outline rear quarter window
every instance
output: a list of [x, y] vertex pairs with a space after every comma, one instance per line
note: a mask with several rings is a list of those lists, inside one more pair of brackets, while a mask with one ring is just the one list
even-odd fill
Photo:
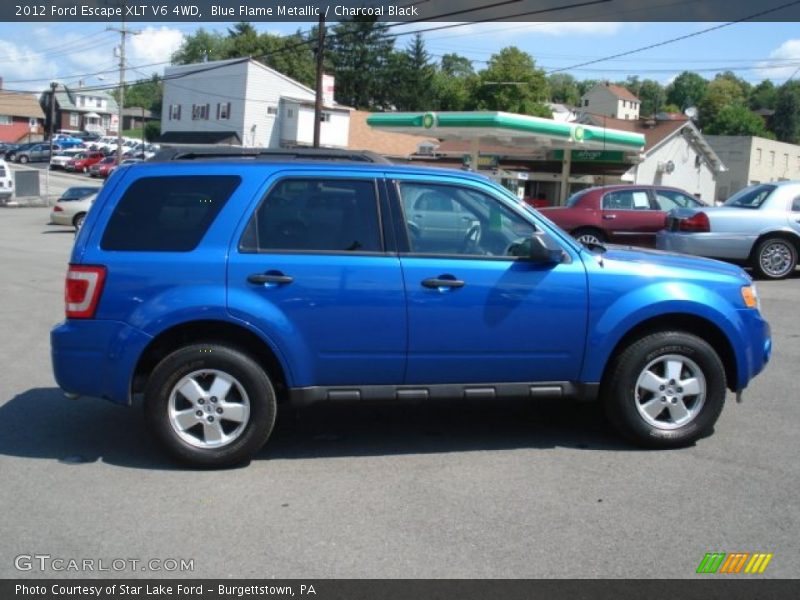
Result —
[[127, 189], [114, 210], [101, 240], [101, 248], [107, 250], [181, 252], [190, 251], [195, 248], [241, 181], [239, 176], [174, 176], [140, 178]]

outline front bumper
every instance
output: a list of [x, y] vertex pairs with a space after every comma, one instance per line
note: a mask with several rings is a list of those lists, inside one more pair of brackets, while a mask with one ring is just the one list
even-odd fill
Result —
[[146, 334], [120, 321], [70, 319], [57, 325], [51, 332], [51, 355], [54, 374], [57, 384], [67, 393], [104, 398], [118, 404], [129, 404], [132, 378], [138, 359], [152, 338]]
[[735, 389], [739, 391], [745, 388], [751, 380], [765, 368], [771, 357], [772, 347], [771, 329], [768, 323], [761, 315], [759, 311], [751, 309], [740, 309], [739, 314], [742, 321], [744, 331], [742, 332], [745, 338], [741, 346], [742, 351], [739, 355], [738, 366], [738, 375]]

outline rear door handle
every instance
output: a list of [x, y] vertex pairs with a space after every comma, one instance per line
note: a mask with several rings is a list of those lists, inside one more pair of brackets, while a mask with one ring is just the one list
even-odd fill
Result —
[[248, 283], [267, 285], [269, 284], [280, 285], [288, 284], [293, 282], [293, 277], [284, 274], [278, 271], [267, 271], [269, 272], [252, 274], [247, 277]]
[[612, 220], [617, 218], [617, 216], [613, 214], [609, 214], [607, 215], [603, 215], [603, 217], [601, 218], [608, 220]]
[[436, 278], [427, 278], [421, 282], [422, 286], [430, 289], [451, 288], [460, 288], [465, 286], [465, 282], [463, 280], [459, 280], [452, 277], [442, 276]]

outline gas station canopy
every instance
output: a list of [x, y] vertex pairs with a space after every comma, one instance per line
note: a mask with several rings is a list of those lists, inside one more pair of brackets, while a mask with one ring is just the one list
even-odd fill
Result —
[[641, 153], [645, 144], [645, 138], [641, 134], [575, 123], [560, 122], [549, 119], [502, 112], [438, 112], [409, 113], [374, 113], [367, 118], [367, 124], [376, 129], [408, 134], [427, 135], [441, 139], [477, 140], [512, 145], [516, 149], [529, 149], [533, 150], [554, 149], [611, 150]]
[[461, 140], [471, 142], [470, 165], [479, 165], [480, 143], [494, 144], [507, 147], [517, 152], [546, 155], [552, 151], [560, 150], [562, 165], [560, 196], [559, 201], [563, 204], [566, 199], [574, 151], [622, 152], [629, 164], [638, 163], [645, 144], [645, 138], [642, 134], [594, 126], [503, 112], [426, 112], [374, 113], [367, 118], [367, 124], [374, 129], [390, 132], [429, 136], [444, 140]]

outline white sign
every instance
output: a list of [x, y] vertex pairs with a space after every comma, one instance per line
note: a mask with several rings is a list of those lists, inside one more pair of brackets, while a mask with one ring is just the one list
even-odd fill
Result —
[[324, 105], [332, 105], [334, 102], [335, 79], [332, 75], [323, 74], [322, 79], [322, 99]]

